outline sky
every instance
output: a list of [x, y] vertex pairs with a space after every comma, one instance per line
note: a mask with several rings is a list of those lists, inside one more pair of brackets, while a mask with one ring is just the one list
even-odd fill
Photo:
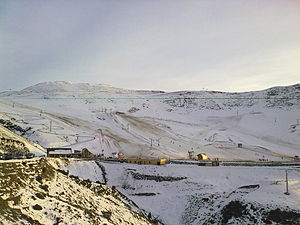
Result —
[[0, 91], [21, 89], [34, 84], [47, 81], [63, 81], [107, 84], [123, 88], [173, 91], [180, 90], [203, 90], [242, 91], [259, 90], [275, 86], [293, 85], [300, 82], [300, 0], [158, 0], [53, 0], [49, 1], [39, 0], [0, 0]]

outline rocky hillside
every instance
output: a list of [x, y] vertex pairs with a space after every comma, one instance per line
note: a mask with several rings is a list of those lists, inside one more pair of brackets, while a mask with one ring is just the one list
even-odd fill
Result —
[[148, 220], [144, 215], [142, 211], [138, 209], [136, 205], [116, 190], [103, 185], [86, 180], [81, 179], [75, 176], [70, 176], [65, 172], [58, 169], [58, 164], [62, 165], [62, 161], [42, 158], [42, 159], [10, 161], [0, 161], [0, 225], [19, 224], [116, 224], [126, 224], [130, 225], [134, 224], [145, 225], [156, 224]]
[[261, 91], [245, 92], [241, 93], [235, 93], [212, 91], [204, 91], [200, 92], [194, 91], [177, 92], [173, 93], [163, 94], [163, 96], [171, 97], [171, 99], [166, 99], [164, 102], [175, 108], [183, 108], [191, 110], [228, 110], [242, 108], [249, 108], [257, 106], [262, 106], [266, 108], [283, 109], [289, 109], [294, 106], [299, 108], [300, 102], [300, 84], [290, 86], [282, 87], [275, 87], [271, 88]]
[[[16, 126], [11, 126], [7, 128], [3, 126], [0, 125], [0, 153], [17, 152], [32, 152], [37, 154], [38, 155], [44, 154], [45, 151], [44, 148], [37, 144], [17, 134], [15, 130], [13, 128], [14, 132], [8, 129], [8, 128], [12, 127], [16, 127], [20, 129], [21, 129], [19, 126], [15, 125]], [[9, 124], [12, 125], [11, 121]], [[0, 122], [3, 121], [5, 120], [1, 120]], [[8, 123], [9, 122], [5, 123], [8, 124]]]

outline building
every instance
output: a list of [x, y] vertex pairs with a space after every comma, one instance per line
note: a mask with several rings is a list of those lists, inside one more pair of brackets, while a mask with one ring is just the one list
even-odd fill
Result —
[[127, 163], [140, 164], [157, 165], [163, 165], [167, 164], [168, 160], [163, 158], [157, 159], [149, 159], [133, 158], [128, 158], [126, 161]]
[[58, 158], [62, 157], [73, 158], [77, 158], [81, 157], [81, 153], [77, 151], [76, 152], [74, 151], [70, 148], [47, 148], [47, 157], [51, 157]]
[[72, 148], [47, 148], [47, 157], [51, 157], [58, 158], [62, 157], [71, 158], [93, 158], [94, 156], [94, 154], [90, 152], [87, 148], [82, 149], [82, 151], [78, 150], [72, 150]]
[[208, 159], [208, 155], [207, 157], [206, 153], [201, 153], [197, 155], [199, 161], [200, 160], [207, 160]]
[[126, 158], [124, 154], [122, 153], [118, 153], [118, 159], [125, 159]]
[[81, 154], [81, 158], [93, 158], [94, 156], [94, 154], [90, 152], [87, 148], [83, 148], [85, 149], [82, 149]]
[[194, 155], [194, 151], [188, 151], [189, 157], [190, 160], [195, 159]]

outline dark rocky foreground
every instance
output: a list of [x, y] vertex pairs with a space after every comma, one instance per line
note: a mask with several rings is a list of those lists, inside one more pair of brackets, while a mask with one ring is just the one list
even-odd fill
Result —
[[300, 212], [287, 208], [282, 208], [271, 205], [263, 205], [256, 202], [248, 202], [244, 200], [241, 200], [243, 196], [260, 187], [257, 185], [249, 185], [247, 186], [243, 186], [230, 193], [225, 193], [207, 194], [191, 196], [185, 212], [182, 218], [182, 224], [195, 225], [211, 225], [220, 224], [224, 225], [231, 224], [245, 224], [249, 225], [264, 224], [291, 225], [296, 225], [300, 224]]
[[175, 177], [167, 176], [151, 175], [141, 174], [136, 172], [130, 171], [131, 174], [134, 179], [141, 180], [153, 180], [157, 182], [161, 182], [166, 181], [170, 182], [177, 181], [185, 179], [187, 179], [187, 177]]

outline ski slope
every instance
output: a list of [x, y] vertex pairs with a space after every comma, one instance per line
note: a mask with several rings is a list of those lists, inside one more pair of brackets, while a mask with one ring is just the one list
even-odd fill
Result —
[[[0, 93], [0, 118], [11, 120], [23, 127], [32, 127], [31, 131], [24, 136], [44, 147], [70, 147], [77, 149], [88, 148], [96, 154], [103, 154], [110, 157], [113, 152], [121, 152], [128, 156], [182, 158], [187, 158], [187, 152], [192, 150], [196, 153], [205, 152], [212, 158], [217, 157], [224, 160], [287, 160], [300, 154], [300, 84], [286, 87], [276, 87], [261, 91], [241, 93], [230, 93], [210, 91], [171, 92], [130, 90], [112, 87], [108, 85], [94, 84], [73, 84], [69, 82], [48, 82], [35, 85], [22, 90]], [[243, 143], [242, 149], [237, 147], [237, 143]]]

